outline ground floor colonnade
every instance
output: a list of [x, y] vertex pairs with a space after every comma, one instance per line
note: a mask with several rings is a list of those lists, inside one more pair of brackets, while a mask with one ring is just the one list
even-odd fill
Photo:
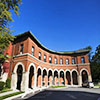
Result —
[[83, 83], [87, 81], [90, 81], [91, 80], [88, 70], [86, 68], [82, 68], [80, 71], [80, 72], [77, 70], [73, 68], [72, 70], [70, 69], [65, 69], [67, 70], [60, 68], [62, 69], [59, 69], [55, 68], [57, 69], [52, 68], [37, 66], [33, 63], [30, 63], [28, 66], [27, 70], [26, 71], [25, 64], [21, 62], [18, 62], [14, 67], [13, 71], [12, 72], [11, 87], [13, 90], [17, 89], [22, 91], [26, 91], [28, 89], [32, 89], [34, 90], [35, 88], [39, 88], [53, 86], [59, 86], [57, 85], [64, 86], [82, 86], [82, 82]]

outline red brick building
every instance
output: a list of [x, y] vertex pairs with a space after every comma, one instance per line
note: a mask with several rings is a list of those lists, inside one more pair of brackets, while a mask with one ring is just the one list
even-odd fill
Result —
[[5, 60], [5, 61], [2, 65], [0, 61], [0, 81], [4, 81], [5, 82], [7, 80], [8, 76], [8, 74], [10, 70], [11, 63], [10, 62], [11, 58], [12, 54], [11, 56], [12, 52], [12, 44], [10, 43], [9, 47], [7, 47], [9, 48], [4, 51], [4, 56], [5, 54], [8, 59], [9, 60]]
[[24, 91], [25, 91], [29, 88], [34, 89], [38, 87], [48, 86], [55, 85], [59, 85], [76, 86], [80, 86], [86, 81], [91, 81], [91, 75], [90, 66], [88, 58], [89, 49], [81, 49], [76, 51], [68, 52], [59, 52], [51, 50], [42, 45], [30, 31], [29, 31], [22, 34], [17, 35], [16, 38], [13, 43], [12, 48], [12, 56], [13, 58], [11, 60], [11, 88], [14, 89], [18, 89]]

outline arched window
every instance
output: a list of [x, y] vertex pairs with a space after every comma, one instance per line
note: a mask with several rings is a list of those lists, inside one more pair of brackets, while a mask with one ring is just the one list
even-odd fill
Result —
[[49, 63], [52, 63], [52, 59], [53, 58], [49, 57]]
[[63, 59], [61, 57], [60, 62], [60, 64], [63, 64]]
[[34, 47], [32, 45], [32, 55], [34, 55]]
[[41, 60], [41, 52], [39, 52], [39, 60]]
[[24, 53], [23, 52], [23, 44], [21, 44], [20, 47], [20, 54]]
[[57, 58], [55, 56], [55, 64], [57, 64]]
[[68, 66], [69, 62], [69, 59], [66, 59], [66, 63]]
[[75, 64], [75, 58], [72, 58], [72, 64]]
[[44, 62], [46, 62], [46, 55], [44, 55]]
[[84, 64], [85, 62], [85, 58], [83, 57], [81, 57], [81, 63]]

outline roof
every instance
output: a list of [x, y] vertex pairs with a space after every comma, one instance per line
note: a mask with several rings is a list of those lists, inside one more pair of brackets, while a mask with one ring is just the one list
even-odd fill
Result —
[[90, 50], [88, 49], [81, 49], [74, 51], [72, 51], [68, 52], [70, 51], [66, 52], [67, 51], [64, 52], [56, 51], [49, 49], [40, 43], [37, 38], [33, 35], [31, 31], [26, 31], [28, 32], [25, 32], [21, 34], [19, 34], [15, 36], [16, 38], [17, 39], [24, 36], [30, 37], [38, 46], [39, 47], [40, 47], [44, 50], [54, 54], [65, 55], [79, 54], [82, 53], [89, 53]]

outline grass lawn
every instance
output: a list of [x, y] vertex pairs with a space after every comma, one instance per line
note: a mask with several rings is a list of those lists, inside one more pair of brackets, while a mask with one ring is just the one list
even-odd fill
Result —
[[12, 91], [12, 89], [8, 88], [4, 88], [4, 89], [0, 91], [0, 93], [7, 92], [8, 91]]
[[49, 88], [60, 88], [64, 87], [65, 88], [67, 86], [52, 86]]
[[95, 86], [99, 86], [100, 88], [100, 84], [98, 85], [93, 85]]
[[5, 95], [0, 97], [0, 100], [2, 100], [6, 98], [14, 96], [25, 92], [16, 92], [11, 94]]

